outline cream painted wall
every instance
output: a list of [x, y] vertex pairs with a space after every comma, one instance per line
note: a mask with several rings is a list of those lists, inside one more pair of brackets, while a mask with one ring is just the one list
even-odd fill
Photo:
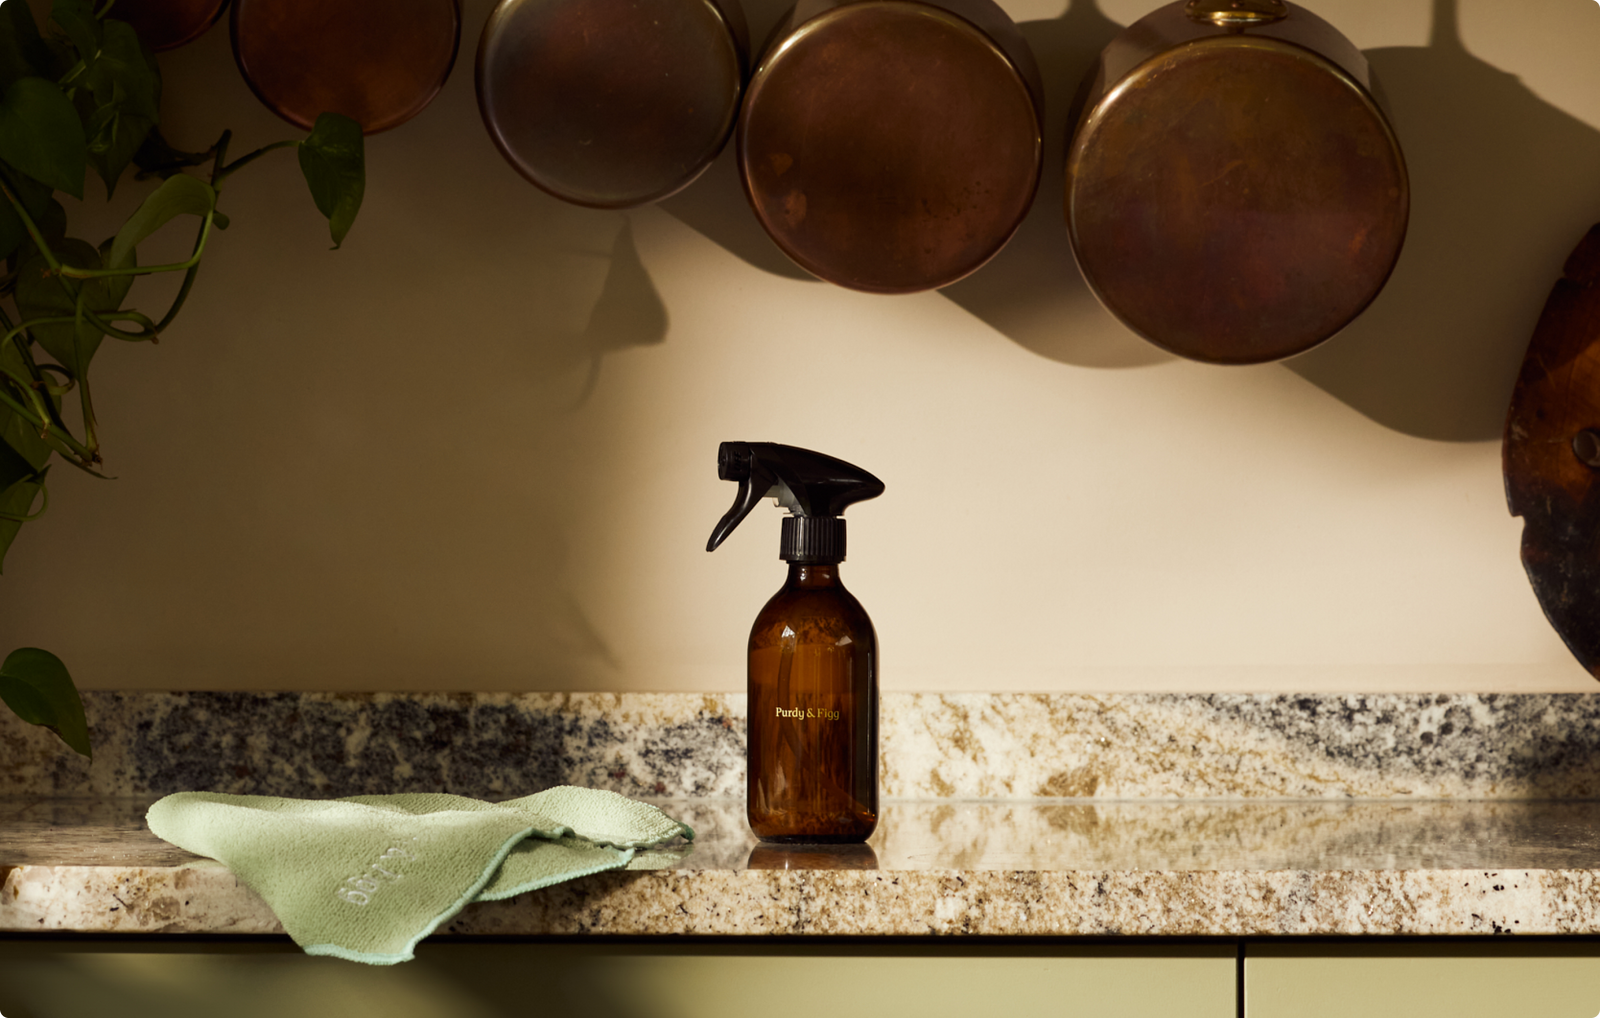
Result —
[[[523, 183], [492, 149], [473, 104], [471, 52], [489, 4], [468, 0], [462, 59], [442, 96], [413, 123], [368, 140], [368, 200], [345, 249], [332, 253], [289, 156], [235, 177], [223, 199], [234, 225], [216, 241], [189, 306], [161, 346], [106, 349], [96, 366], [109, 483], [56, 467], [49, 515], [23, 529], [0, 580], [0, 644], [50, 647], [88, 688], [735, 690], [743, 687], [743, 643], [751, 618], [781, 580], [777, 510], [761, 507], [714, 556], [703, 543], [734, 492], [714, 474], [720, 439], [781, 440], [847, 457], [885, 478], [887, 495], [853, 509], [846, 579], [878, 624], [886, 690], [1593, 690], [1542, 616], [1517, 560], [1521, 522], [1506, 515], [1497, 434], [1521, 353], [1562, 259], [1600, 211], [1600, 7], [1591, 0], [1460, 0], [1459, 31], [1435, 32], [1431, 0], [1320, 0], [1312, 6], [1367, 51], [1387, 90], [1414, 176], [1412, 235], [1390, 286], [1355, 326], [1288, 365], [1218, 369], [1170, 359], [1130, 334], [1097, 306], [1074, 269], [1057, 210], [1064, 99], [1109, 33], [1151, 9], [1151, 0], [1010, 0], [1051, 81], [1049, 183], [1015, 244], [977, 275], [943, 292], [893, 298], [861, 295], [799, 277], [756, 230], [726, 157], [677, 199], [622, 215], [567, 207]], [[169, 134], [197, 148], [231, 125], [237, 150], [289, 135], [238, 80], [222, 28], [166, 57]], [[780, 13], [776, 0], [747, 7], [759, 35]]]

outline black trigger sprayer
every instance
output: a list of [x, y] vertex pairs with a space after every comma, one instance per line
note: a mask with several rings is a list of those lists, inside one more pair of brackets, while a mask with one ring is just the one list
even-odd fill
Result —
[[715, 550], [763, 498], [772, 497], [791, 514], [783, 518], [779, 556], [790, 565], [785, 586], [761, 609], [748, 642], [748, 818], [753, 831], [765, 842], [863, 842], [873, 831], [877, 822], [878, 658], [875, 632], [864, 608], [839, 582], [838, 567], [846, 551], [844, 512], [849, 505], [883, 494], [884, 482], [857, 466], [817, 452], [775, 443], [723, 442], [718, 449], [718, 477], [740, 484], [734, 504], [712, 531], [706, 550]]

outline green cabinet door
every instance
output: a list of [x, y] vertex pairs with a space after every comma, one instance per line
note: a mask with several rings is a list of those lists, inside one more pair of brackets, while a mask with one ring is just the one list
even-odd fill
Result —
[[414, 962], [383, 969], [303, 955], [274, 946], [247, 950], [219, 947], [0, 942], [0, 1013], [10, 1018], [68, 1018], [96, 1014], [133, 1018], [318, 1018], [324, 1014], [341, 1018], [507, 1018], [531, 1015], [582, 1015], [586, 1018], [971, 1018], [1236, 1018], [1236, 948], [929, 946], [891, 947], [865, 940], [846, 944], [742, 944], [423, 943]]
[[1245, 1018], [1597, 1018], [1600, 1014], [1600, 942], [1589, 940], [1498, 939], [1442, 942], [1366, 942], [1344, 945], [1324, 943], [1249, 943], [1245, 953]]

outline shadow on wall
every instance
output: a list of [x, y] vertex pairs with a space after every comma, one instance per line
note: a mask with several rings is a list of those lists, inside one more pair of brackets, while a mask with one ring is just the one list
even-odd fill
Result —
[[609, 268], [602, 289], [580, 340], [577, 353], [588, 359], [589, 369], [583, 386], [577, 398], [577, 406], [586, 401], [598, 385], [601, 365], [605, 356], [634, 347], [656, 345], [665, 341], [669, 326], [667, 310], [639, 255], [634, 239], [631, 219], [626, 219], [613, 244]]
[[[722, 152], [700, 177], [681, 192], [658, 203], [659, 207], [752, 267], [785, 278], [813, 282], [820, 281], [790, 260], [764, 231], [747, 201], [738, 172], [735, 139], [731, 138]], [[792, 0], [740, 0], [751, 34], [750, 70], [754, 69], [775, 26], [792, 5]]]
[[1046, 87], [1045, 142], [1041, 184], [1032, 209], [1011, 241], [989, 264], [970, 276], [942, 290], [943, 295], [1018, 344], [1046, 358], [1083, 367], [1112, 368], [1138, 367], [1172, 360], [1168, 354], [1125, 329], [1084, 329], [1084, 317], [1107, 315], [1089, 289], [1076, 265], [1064, 221], [1064, 155], [1069, 127], [1067, 119], [1075, 92], [1103, 49], [1123, 28], [1100, 11], [1097, 0], [1074, 0], [1060, 18], [1023, 23], [1019, 26], [1038, 60]]
[[1405, 249], [1385, 290], [1345, 332], [1287, 364], [1291, 370], [1385, 427], [1419, 437], [1453, 442], [1498, 439], [1518, 370], [1542, 306], [1568, 252], [1600, 214], [1600, 132], [1539, 98], [1516, 78], [1471, 55], [1459, 36], [1455, 0], [1435, 0], [1430, 46], [1375, 49], [1366, 54], [1386, 98], [1411, 173], [1412, 209]]
[[[1405, 151], [1412, 184], [1412, 212], [1405, 250], [1385, 289], [1361, 317], [1334, 339], [1287, 364], [1291, 370], [1375, 421], [1403, 433], [1435, 440], [1480, 441], [1498, 438], [1516, 373], [1541, 306], [1569, 250], [1600, 212], [1600, 132], [1538, 97], [1519, 80], [1467, 52], [1457, 28], [1457, 0], [1435, 0], [1430, 45], [1376, 49], [1367, 54]], [[1082, 367], [1119, 368], [1162, 363], [1172, 358], [1124, 329], [1083, 329], [1084, 318], [1104, 314], [1074, 263], [1063, 222], [1063, 157], [1072, 95], [1103, 47], [1122, 29], [1091, 0], [1074, 0], [1062, 16], [1020, 25], [1039, 61], [1047, 89], [1045, 168], [1036, 203], [1011, 243], [981, 271], [941, 291], [945, 296], [1013, 341], [1046, 358]], [[750, 265], [787, 278], [812, 280], [777, 249], [747, 207], [731, 145], [699, 181], [661, 207]], [[786, 6], [784, 0], [763, 0], [749, 6], [756, 39], [762, 39]]]
[[[225, 203], [235, 225], [209, 256], [198, 294], [174, 327], [167, 361], [107, 359], [105, 389], [123, 394], [115, 411], [126, 484], [58, 501], [34, 538], [7, 557], [5, 621], [30, 643], [74, 648], [74, 672], [89, 685], [209, 687], [221, 661], [234, 662], [233, 685], [369, 688], [607, 688], [618, 668], [607, 635], [589, 616], [572, 550], [609, 476], [593, 466], [616, 461], [618, 435], [578, 409], [597, 388], [609, 355], [666, 341], [668, 313], [638, 254], [628, 215], [566, 206], [521, 179], [495, 151], [478, 115], [468, 59], [425, 113], [397, 130], [369, 137], [367, 204], [343, 251], [326, 257], [327, 230], [307, 199], [293, 158], [268, 159], [230, 184]], [[225, 25], [161, 58], [169, 103], [163, 127], [177, 145], [203, 148], [226, 123], [242, 151], [292, 133], [247, 91], [234, 65]], [[493, 0], [467, 0], [463, 39], [476, 38]], [[59, 604], [17, 596], [47, 580]], [[182, 491], [182, 500], [149, 498], [150, 491]]]
[[[1079, 322], [1084, 314], [1103, 314], [1076, 267], [1062, 222], [1064, 184], [1060, 172], [1067, 129], [1066, 118], [1074, 90], [1105, 44], [1122, 28], [1102, 13], [1096, 0], [1075, 0], [1060, 18], [1023, 23], [1019, 26], [1038, 59], [1046, 90], [1044, 171], [1040, 191], [1027, 218], [1009, 244], [986, 267], [941, 291], [944, 296], [1025, 348], [1057, 361], [1091, 367], [1128, 367], [1164, 362], [1171, 357], [1131, 334], [1114, 331], [1087, 337]], [[681, 193], [660, 203], [660, 207], [754, 268], [787, 278], [816, 283], [816, 278], [790, 261], [760, 226], [743, 192], [732, 142], [704, 175]], [[757, 0], [745, 6], [752, 25], [757, 60], [771, 29], [787, 10], [787, 0]]]

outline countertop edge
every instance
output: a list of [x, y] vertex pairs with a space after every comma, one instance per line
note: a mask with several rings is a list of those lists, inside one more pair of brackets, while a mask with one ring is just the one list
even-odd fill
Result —
[[[1584, 869], [1493, 871], [1467, 870], [1031, 870], [813, 871], [679, 869], [598, 875], [502, 901], [469, 905], [439, 931], [455, 935], [800, 936], [990, 937], [1460, 935], [1590, 935], [1600, 933], [1600, 872]], [[24, 865], [0, 868], [0, 933], [277, 934], [283, 930], [265, 903], [218, 863], [201, 862], [162, 867]]]

